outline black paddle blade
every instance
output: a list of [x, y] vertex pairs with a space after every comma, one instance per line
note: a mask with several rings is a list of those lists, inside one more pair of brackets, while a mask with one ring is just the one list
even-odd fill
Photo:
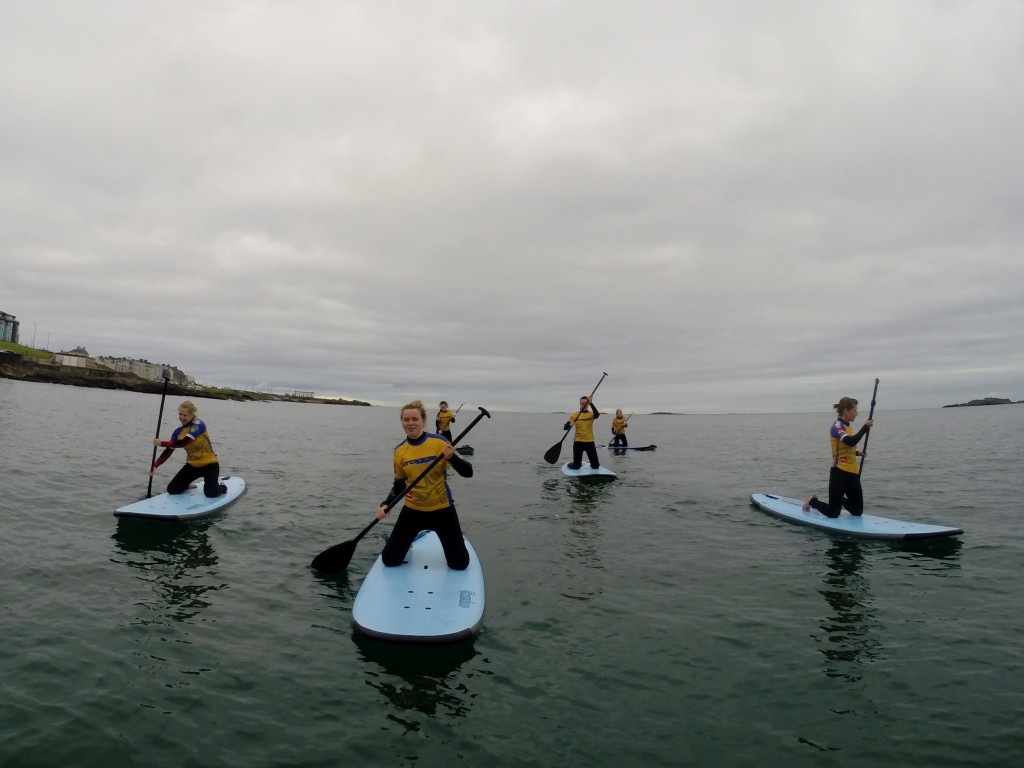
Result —
[[565, 438], [564, 435], [562, 440], [552, 446], [545, 452], [544, 457], [545, 461], [550, 464], [555, 464], [559, 459], [561, 448]]
[[315, 557], [311, 563], [311, 567], [321, 572], [330, 573], [340, 572], [346, 569], [351, 560], [358, 542], [380, 521], [375, 517], [354, 539], [330, 547]]
[[357, 541], [353, 540], [334, 545], [317, 555], [311, 563], [311, 567], [318, 571], [326, 573], [336, 573], [346, 570], [354, 554]]

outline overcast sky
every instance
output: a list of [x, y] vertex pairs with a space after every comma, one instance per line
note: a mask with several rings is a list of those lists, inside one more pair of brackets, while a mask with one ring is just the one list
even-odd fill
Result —
[[299, 389], [391, 406], [418, 397], [504, 410], [567, 411], [608, 372], [595, 401], [601, 408], [698, 413], [824, 411], [843, 394], [867, 401], [879, 376], [879, 408], [931, 407], [990, 395], [1024, 399], [1024, 4], [1017, 0], [703, 1], [271, 1], [5, 0], [0, 6], [0, 309], [19, 318], [24, 343], [174, 364], [204, 384], [286, 392]]

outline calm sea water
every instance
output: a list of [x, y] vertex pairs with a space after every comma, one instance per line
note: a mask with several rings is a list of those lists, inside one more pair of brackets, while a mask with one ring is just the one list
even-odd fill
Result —
[[[910, 545], [842, 540], [769, 517], [748, 505], [750, 492], [769, 491], [797, 497], [826, 492], [828, 414], [632, 417], [630, 442], [658, 444], [657, 451], [602, 458], [620, 477], [604, 486], [581, 486], [563, 478], [541, 455], [562, 435], [563, 415], [494, 413], [463, 441], [476, 448], [474, 479], [452, 478], [462, 522], [485, 567], [488, 606], [484, 631], [474, 643], [431, 649], [365, 643], [351, 634], [351, 603], [389, 525], [362, 540], [346, 577], [322, 578], [308, 568], [312, 556], [364, 528], [390, 484], [390, 450], [402, 437], [395, 409], [197, 401], [227, 472], [245, 477], [250, 492], [218, 518], [191, 524], [159, 524], [113, 518], [113, 508], [144, 496], [160, 396], [0, 380], [0, 584], [0, 766], [786, 766], [1018, 766], [1024, 753], [1024, 621], [1020, 600], [1023, 406], [885, 412], [882, 388], [863, 478], [870, 513], [962, 526], [964, 537]], [[178, 400], [167, 399], [162, 434], [170, 433]], [[177, 456], [156, 478], [161, 490], [183, 458]], [[457, 430], [474, 416], [468, 404], [459, 415]]]

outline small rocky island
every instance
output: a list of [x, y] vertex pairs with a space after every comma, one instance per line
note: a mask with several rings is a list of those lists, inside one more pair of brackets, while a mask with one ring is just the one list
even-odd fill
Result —
[[1006, 398], [986, 397], [986, 398], [970, 400], [969, 402], [963, 403], [944, 405], [944, 408], [979, 406], [991, 405], [1018, 404], [1024, 403], [1024, 401], [1014, 401]]

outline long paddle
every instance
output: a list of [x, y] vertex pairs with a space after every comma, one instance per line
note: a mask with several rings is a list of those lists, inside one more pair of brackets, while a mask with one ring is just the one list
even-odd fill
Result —
[[[311, 567], [321, 572], [338, 572], [346, 569], [354, 553], [356, 545], [380, 520], [376, 517], [353, 539], [330, 547], [316, 556], [311, 563]], [[443, 457], [443, 453], [435, 457], [425, 470], [410, 483], [405, 488], [386, 508], [388, 512], [438, 464]], [[478, 407], [481, 413], [452, 441], [452, 445], [456, 445], [484, 417], [490, 418], [489, 412], [482, 407]]]
[[[544, 457], [545, 461], [550, 464], [554, 464], [558, 461], [562, 445], [566, 437], [572, 429], [572, 424], [569, 429], [567, 429], [559, 442], [555, 444], [545, 452]], [[588, 400], [592, 400], [593, 396], [605, 377], [608, 375], [607, 372], [602, 372], [602, 376], [588, 398]]]
[[[170, 379], [170, 369], [164, 368], [162, 372], [162, 377], [164, 382], [159, 411], [155, 439], [159, 438], [162, 419], [162, 414], [167, 391], [168, 384]], [[152, 490], [153, 478], [151, 474], [148, 484], [146, 498], [151, 498]], [[151, 470], [155, 463], [157, 452], [157, 448], [154, 444], [151, 462]]]
[[456, 416], [458, 413], [464, 405], [462, 402], [455, 412]]
[[[864, 462], [866, 461], [866, 453], [868, 442], [870, 435], [870, 427], [869, 430], [864, 437], [864, 446], [862, 451], [862, 455], [858, 470], [858, 477], [862, 474]], [[871, 421], [873, 418], [873, 413], [875, 408], [877, 391], [880, 379], [876, 378], [874, 384], [874, 389], [871, 402], [868, 420]]]

